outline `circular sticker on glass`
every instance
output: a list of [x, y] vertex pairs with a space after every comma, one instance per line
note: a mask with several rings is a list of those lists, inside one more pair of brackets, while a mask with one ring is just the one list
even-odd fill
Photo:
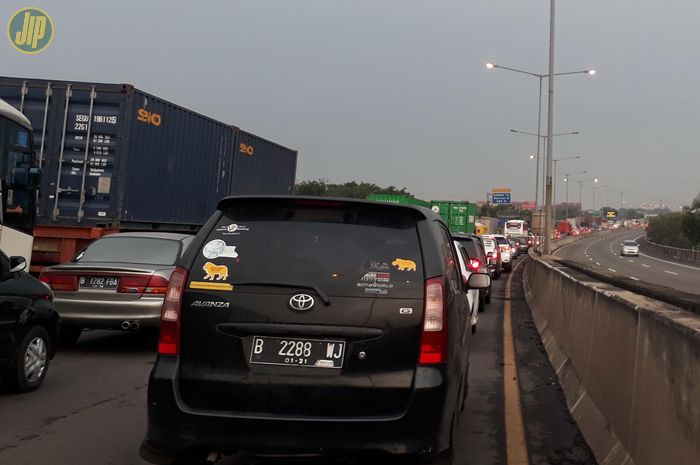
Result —
[[228, 246], [224, 241], [220, 239], [216, 239], [209, 242], [205, 245], [202, 252], [204, 256], [208, 259], [213, 259], [222, 257], [233, 258], [238, 258], [238, 254], [236, 251], [236, 246]]

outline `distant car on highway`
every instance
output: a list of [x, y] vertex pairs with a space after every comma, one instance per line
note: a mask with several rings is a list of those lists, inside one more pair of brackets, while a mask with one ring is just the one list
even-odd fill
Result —
[[[364, 457], [432, 458], [451, 454], [456, 421], [464, 405], [467, 391], [470, 332], [468, 290], [489, 287], [489, 275], [473, 273], [464, 283], [456, 250], [445, 222], [430, 209], [408, 205], [306, 197], [234, 197], [223, 199], [174, 270], [162, 310], [157, 360], [150, 375], [148, 393], [148, 428], [140, 456], [153, 463], [202, 463], [209, 455], [234, 451], [279, 454], [360, 455], [369, 463], [378, 462]], [[211, 258], [210, 244], [222, 242], [235, 252]]]
[[513, 262], [513, 258], [512, 254], [511, 245], [507, 238], [502, 235], [492, 235], [486, 235], [482, 237], [493, 239], [498, 245], [500, 252], [503, 268], [506, 272], [510, 272], [512, 268]]
[[484, 245], [484, 249], [486, 253], [488, 267], [494, 280], [499, 280], [503, 267], [499, 246], [495, 239], [484, 236], [480, 236]]
[[528, 238], [524, 237], [517, 237], [516, 240], [519, 246], [520, 251], [524, 253], [527, 253], [531, 244], [531, 242]]
[[520, 253], [520, 246], [515, 237], [507, 237], [511, 250], [511, 252], [513, 259], [517, 259], [519, 257]]
[[18, 392], [27, 392], [37, 389], [46, 377], [50, 362], [56, 351], [56, 345], [59, 328], [59, 317], [52, 302], [53, 296], [51, 290], [35, 278], [23, 271], [26, 267], [26, 260], [21, 257], [8, 257], [0, 251], [0, 380], [8, 383]]
[[175, 266], [194, 236], [185, 234], [142, 232], [122, 233], [105, 236], [92, 243], [68, 263], [45, 268], [39, 279], [50, 286], [55, 296], [55, 304], [62, 320], [60, 340], [63, 344], [76, 343], [84, 329], [101, 329], [134, 330], [147, 327], [158, 328], [160, 321], [160, 313], [168, 283]]
[[[473, 234], [452, 234], [453, 239], [459, 242], [466, 250], [468, 257], [467, 265], [470, 272], [481, 272], [482, 267], [486, 273], [493, 277], [493, 271], [488, 266], [488, 259], [483, 245], [483, 241], [480, 237]], [[480, 311], [485, 311], [485, 305], [490, 303], [491, 299], [491, 285], [487, 289], [479, 292], [480, 300]]]
[[[475, 333], [477, 329], [478, 317], [479, 312], [483, 310], [482, 305], [484, 305], [483, 294], [486, 290], [472, 289], [468, 289], [466, 292], [470, 307], [470, 314], [471, 332]], [[471, 275], [479, 270], [474, 270], [467, 264], [471, 261], [464, 246], [459, 241], [455, 240], [454, 244], [458, 254], [458, 259], [464, 283], [466, 283]]]
[[634, 256], [639, 256], [639, 245], [636, 241], [630, 240], [625, 240], [621, 245], [620, 251], [620, 255], [623, 256], [631, 255]]

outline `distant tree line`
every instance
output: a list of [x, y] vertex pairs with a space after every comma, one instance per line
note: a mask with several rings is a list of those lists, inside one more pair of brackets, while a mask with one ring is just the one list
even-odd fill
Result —
[[405, 187], [399, 188], [393, 186], [385, 187], [381, 187], [373, 183], [365, 182], [357, 182], [353, 181], [340, 184], [330, 183], [324, 179], [304, 181], [295, 185], [295, 195], [352, 198], [359, 198], [363, 199], [372, 194], [388, 194], [413, 196]]
[[661, 214], [651, 219], [647, 233], [649, 240], [661, 244], [675, 247], [700, 249], [700, 194], [698, 194], [690, 207], [685, 207], [682, 212], [668, 213]]

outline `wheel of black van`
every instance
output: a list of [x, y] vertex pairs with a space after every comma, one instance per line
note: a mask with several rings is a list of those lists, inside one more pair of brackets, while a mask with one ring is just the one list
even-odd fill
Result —
[[213, 465], [213, 462], [207, 461], [208, 454], [204, 453], [187, 453], [176, 457], [174, 462], [171, 463], [171, 465]]
[[59, 343], [63, 346], [71, 346], [76, 344], [82, 333], [82, 328], [77, 327], [65, 326], [61, 326], [59, 334]]
[[13, 371], [12, 376], [9, 380], [13, 387], [20, 392], [29, 392], [37, 389], [43, 382], [49, 366], [50, 340], [48, 333], [42, 326], [32, 326], [25, 334], [19, 346], [17, 353], [13, 362]]
[[486, 304], [490, 304], [491, 302], [491, 295], [492, 291], [490, 288], [489, 291], [486, 296], [485, 301]]
[[[484, 312], [486, 308], [486, 304], [488, 303], [488, 297], [485, 295], [482, 297], [480, 296], [479, 308], [478, 311], [480, 312]], [[485, 294], [485, 290], [484, 293]]]
[[509, 266], [504, 266], [504, 272], [510, 273], [509, 272], [511, 271], [512, 267], [512, 265], [507, 265]]

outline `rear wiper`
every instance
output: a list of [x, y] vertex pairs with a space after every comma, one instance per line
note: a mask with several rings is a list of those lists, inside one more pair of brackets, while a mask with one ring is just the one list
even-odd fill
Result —
[[235, 285], [241, 285], [262, 286], [275, 287], [298, 288], [309, 289], [314, 291], [320, 298], [326, 306], [330, 305], [330, 301], [327, 295], [318, 287], [314, 285], [293, 283], [285, 282], [264, 282], [235, 282], [230, 284]]

